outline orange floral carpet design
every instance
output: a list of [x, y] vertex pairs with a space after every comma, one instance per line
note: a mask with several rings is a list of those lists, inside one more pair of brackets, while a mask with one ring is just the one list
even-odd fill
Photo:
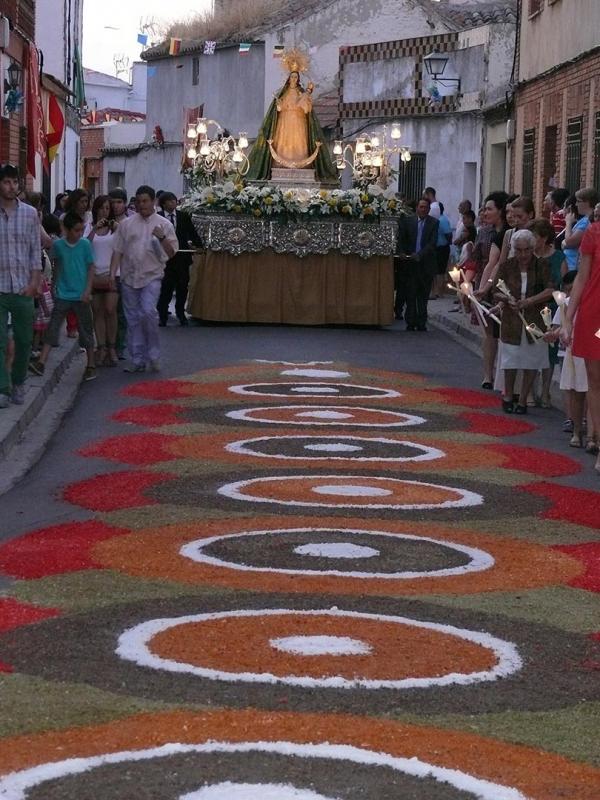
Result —
[[64, 487], [63, 498], [88, 515], [87, 519], [36, 530], [0, 546], [0, 570], [13, 579], [0, 604], [0, 799], [91, 800], [140, 797], [198, 800], [382, 800], [403, 797], [418, 800], [600, 798], [600, 760], [596, 745], [600, 713], [599, 638], [600, 493], [568, 488], [561, 480], [578, 473], [580, 465], [567, 456], [534, 448], [527, 439], [535, 424], [502, 416], [489, 394], [434, 385], [418, 375], [333, 364], [254, 363], [169, 380], [139, 381], [124, 391], [131, 403], [112, 417], [121, 432], [85, 447], [77, 457], [96, 460], [97, 474]]

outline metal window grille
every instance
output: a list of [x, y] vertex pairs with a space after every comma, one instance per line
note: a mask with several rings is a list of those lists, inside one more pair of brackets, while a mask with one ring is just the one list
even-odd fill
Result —
[[529, 0], [529, 7], [528, 12], [530, 17], [531, 16], [541, 10], [543, 4], [543, 0]]
[[544, 144], [544, 189], [553, 187], [552, 180], [556, 175], [557, 171], [558, 135], [558, 127], [554, 125], [545, 127]]
[[583, 118], [579, 117], [568, 120], [566, 146], [566, 172], [565, 185], [572, 194], [580, 188], [582, 156], [582, 146]]
[[524, 132], [523, 149], [522, 187], [522, 194], [528, 197], [533, 197], [534, 189], [534, 173], [535, 151], [535, 129], [529, 129]]
[[192, 85], [196, 87], [199, 83], [200, 61], [199, 57], [193, 57], [192, 62]]
[[425, 186], [426, 162], [426, 153], [412, 153], [410, 162], [400, 162], [398, 181], [398, 191], [408, 200], [419, 199]]
[[600, 190], [600, 112], [597, 112], [595, 119], [594, 148], [593, 184], [596, 189]]

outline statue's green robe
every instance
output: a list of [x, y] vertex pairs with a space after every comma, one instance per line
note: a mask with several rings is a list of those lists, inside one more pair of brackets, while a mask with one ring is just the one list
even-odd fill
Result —
[[[288, 87], [287, 82], [273, 100], [262, 123], [257, 139], [249, 155], [250, 168], [244, 179], [249, 180], [267, 180], [271, 179], [272, 158], [269, 147], [268, 140], [274, 140], [277, 122], [277, 101], [284, 93]], [[308, 150], [309, 154], [313, 153], [317, 146], [317, 142], [321, 142], [321, 147], [314, 163], [314, 169], [317, 180], [325, 182], [338, 181], [339, 177], [338, 171], [330, 156], [323, 131], [313, 111], [307, 115], [308, 135]]]

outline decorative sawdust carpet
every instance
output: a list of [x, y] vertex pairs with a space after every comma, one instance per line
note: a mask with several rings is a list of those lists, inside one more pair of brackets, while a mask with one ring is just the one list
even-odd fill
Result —
[[257, 362], [166, 381], [140, 381], [126, 391], [133, 404], [114, 415], [124, 433], [87, 446], [79, 455], [106, 460], [111, 469], [63, 488], [65, 500], [90, 512], [89, 520], [39, 529], [0, 546], [0, 569], [15, 580], [0, 602], [0, 798], [48, 800], [152, 798], [170, 800], [444, 800], [600, 797], [598, 608], [600, 493], [568, 489], [554, 479], [578, 473], [579, 465], [568, 457], [510, 443], [510, 437], [533, 431], [531, 422], [502, 417], [487, 394], [432, 385], [418, 375], [359, 369], [343, 364]]

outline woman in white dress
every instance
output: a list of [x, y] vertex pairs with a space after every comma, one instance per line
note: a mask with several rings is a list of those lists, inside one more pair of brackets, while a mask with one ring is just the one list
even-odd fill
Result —
[[88, 234], [94, 253], [95, 272], [92, 287], [92, 303], [97, 350], [96, 365], [116, 366], [118, 359], [116, 349], [118, 293], [110, 281], [110, 265], [113, 252], [113, 236], [117, 223], [110, 218], [110, 197], [101, 195], [94, 202], [92, 210], [92, 224]]
[[[511, 294], [510, 298], [495, 288], [495, 300], [502, 305], [502, 315], [500, 337], [502, 342], [500, 367], [504, 372], [504, 392], [502, 406], [505, 413], [527, 414], [527, 396], [538, 371], [549, 367], [548, 348], [543, 339], [537, 339], [527, 332], [520, 315], [524, 318], [527, 324], [534, 324], [541, 332], [545, 329], [540, 310], [552, 297], [553, 285], [550, 272], [550, 265], [546, 259], [536, 257], [534, 253], [536, 241], [530, 230], [518, 230], [512, 235], [511, 244], [515, 254], [500, 265], [495, 286], [502, 280]], [[514, 404], [513, 397], [517, 370], [524, 371], [518, 403]]]

